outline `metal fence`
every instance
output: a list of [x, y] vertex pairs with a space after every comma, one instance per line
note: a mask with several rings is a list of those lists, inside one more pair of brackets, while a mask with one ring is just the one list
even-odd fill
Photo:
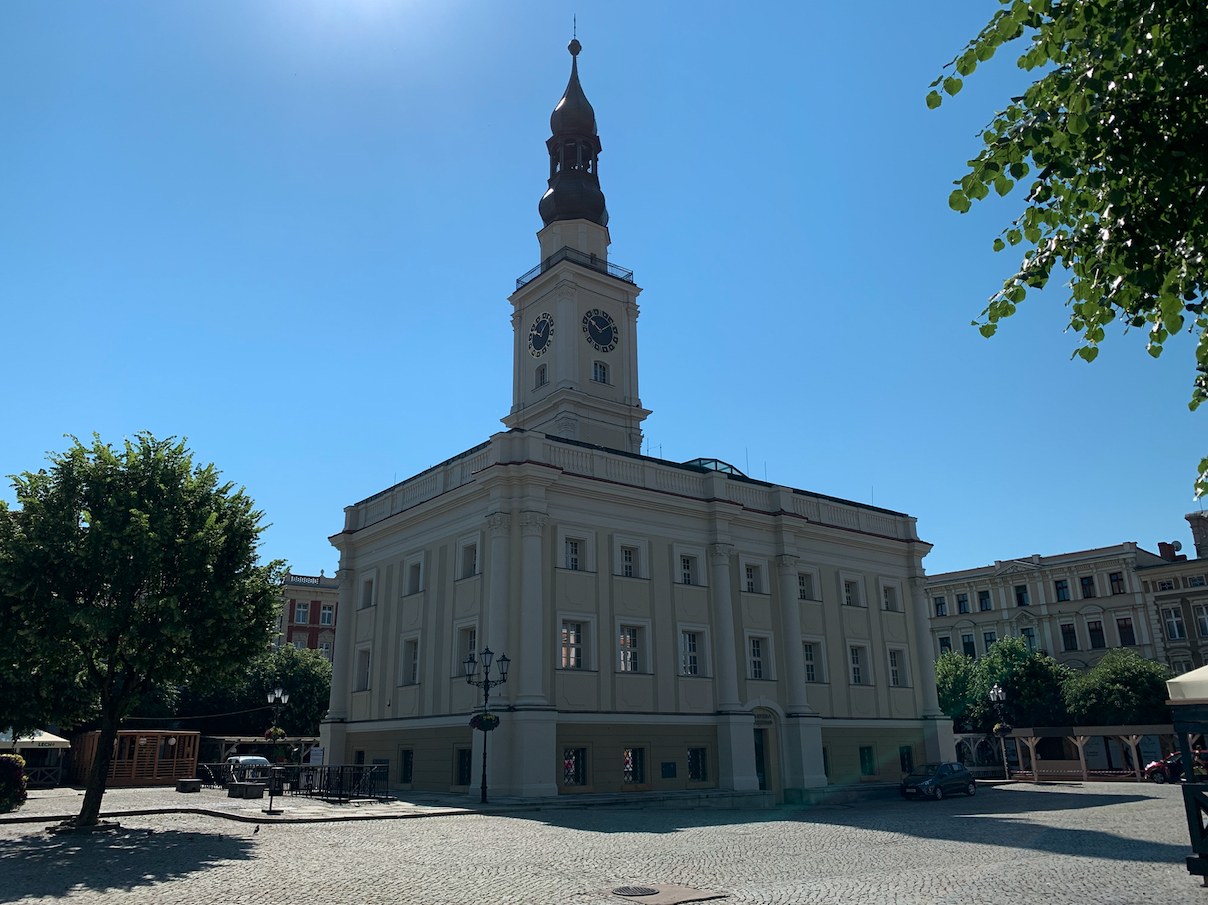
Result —
[[389, 798], [387, 769], [386, 765], [304, 765], [290, 764], [273, 767], [268, 765], [240, 765], [217, 763], [198, 765], [198, 778], [202, 779], [204, 786], [223, 788], [233, 782], [280, 782], [273, 794], [299, 795], [330, 801], [342, 802], [357, 799], [385, 800]]
[[564, 246], [556, 252], [516, 280], [516, 289], [521, 288], [562, 260], [569, 260], [573, 262], [629, 283], [634, 283], [633, 271], [606, 261], [593, 254], [587, 254], [568, 246]]

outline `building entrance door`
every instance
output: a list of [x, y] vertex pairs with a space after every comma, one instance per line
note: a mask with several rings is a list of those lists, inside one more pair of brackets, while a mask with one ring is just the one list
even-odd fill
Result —
[[754, 731], [755, 759], [756, 771], [760, 790], [768, 789], [767, 780], [767, 755], [766, 751], [767, 729], [757, 728]]

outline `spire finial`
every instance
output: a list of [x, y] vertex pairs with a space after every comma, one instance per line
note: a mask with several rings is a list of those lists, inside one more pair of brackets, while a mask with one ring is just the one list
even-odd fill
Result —
[[572, 38], [577, 40], [577, 14], [572, 15]]

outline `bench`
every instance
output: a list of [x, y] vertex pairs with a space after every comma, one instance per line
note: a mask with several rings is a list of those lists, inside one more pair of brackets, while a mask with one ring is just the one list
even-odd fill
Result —
[[198, 778], [182, 778], [177, 780], [176, 791], [182, 793], [187, 793], [200, 792], [202, 787], [202, 780]]
[[262, 798], [267, 784], [260, 782], [233, 782], [228, 784], [228, 797], [237, 798], [258, 799]]

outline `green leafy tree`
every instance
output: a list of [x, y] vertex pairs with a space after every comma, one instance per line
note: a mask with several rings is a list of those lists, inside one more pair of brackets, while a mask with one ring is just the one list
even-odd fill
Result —
[[975, 659], [956, 651], [949, 651], [942, 654], [935, 662], [935, 672], [939, 705], [945, 714], [951, 718], [958, 729], [968, 729], [976, 720], [974, 715], [977, 705], [978, 665]]
[[1072, 672], [1047, 655], [1030, 649], [1022, 638], [1004, 638], [994, 643], [983, 657], [975, 659], [956, 652], [945, 653], [936, 661], [937, 689], [944, 683], [945, 690], [940, 699], [940, 706], [960, 728], [990, 733], [999, 719], [999, 710], [990, 702], [989, 691], [996, 683], [1006, 691], [1006, 699], [1001, 708], [1001, 720], [1012, 726], [1045, 726], [1064, 725], [1068, 720], [1065, 699], [1065, 686]]
[[1172, 675], [1164, 664], [1147, 660], [1129, 649], [1110, 650], [1087, 674], [1073, 676], [1066, 688], [1066, 702], [1075, 726], [1164, 724], [1170, 722], [1170, 711], [1166, 704], [1167, 695], [1166, 682]]
[[[1014, 314], [1030, 288], [1043, 288], [1056, 268], [1070, 272], [1069, 327], [1082, 341], [1074, 353], [1090, 363], [1114, 320], [1142, 332], [1149, 354], [1157, 358], [1169, 337], [1186, 329], [1197, 336], [1191, 410], [1208, 398], [1208, 317], [1203, 304], [1208, 280], [1208, 42], [1208, 4], [1200, 0], [999, 0], [1002, 8], [950, 64], [956, 72], [938, 77], [926, 99], [932, 109], [959, 91], [965, 78], [1006, 44], [1021, 41], [1017, 66], [1044, 74], [993, 118], [982, 134], [982, 147], [949, 197], [949, 206], [963, 214], [992, 191], [1004, 197], [1020, 183], [1027, 185], [1024, 210], [993, 244], [996, 251], [1023, 244], [1025, 251], [1017, 270], [991, 299], [977, 324], [985, 337], [993, 335], [1000, 321]], [[1200, 462], [1196, 494], [1208, 493], [1208, 460]]]
[[318, 734], [320, 722], [328, 711], [332, 670], [331, 665], [317, 650], [300, 651], [290, 645], [285, 645], [258, 661], [252, 669], [248, 684], [249, 693], [260, 702], [265, 701], [268, 691], [280, 687], [291, 695], [289, 701], [281, 710], [280, 726], [289, 736], [313, 736]]
[[242, 672], [265, 647], [272, 633], [282, 568], [281, 563], [260, 564], [257, 556], [262, 514], [243, 490], [221, 481], [213, 465], [196, 466], [184, 444], [143, 433], [116, 450], [96, 437], [90, 447], [75, 440], [66, 452], [50, 455], [50, 468], [13, 477], [18, 509], [0, 513], [0, 607], [6, 643], [0, 693], [0, 723], [21, 732], [49, 720], [68, 727], [91, 715], [99, 721], [101, 736], [76, 825], [96, 824], [116, 736], [124, 717], [157, 686], [179, 686], [204, 675], [212, 683]]

